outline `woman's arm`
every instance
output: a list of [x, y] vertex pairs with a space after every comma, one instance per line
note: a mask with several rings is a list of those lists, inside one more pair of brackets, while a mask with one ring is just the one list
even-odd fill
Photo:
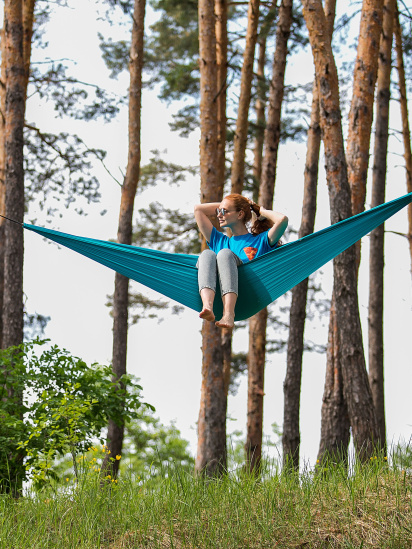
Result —
[[209, 241], [212, 233], [213, 225], [209, 218], [216, 215], [216, 208], [220, 206], [219, 201], [214, 203], [209, 203], [197, 204], [194, 209], [194, 216], [200, 231], [203, 235], [207, 241]]
[[288, 225], [288, 220], [287, 216], [281, 213], [270, 210], [260, 207], [260, 215], [268, 219], [273, 222], [273, 226], [269, 229], [268, 233], [268, 237], [270, 245], [272, 246], [277, 243], [285, 231]]

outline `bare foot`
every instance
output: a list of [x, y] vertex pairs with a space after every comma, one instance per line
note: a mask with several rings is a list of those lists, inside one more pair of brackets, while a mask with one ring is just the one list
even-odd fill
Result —
[[207, 321], [213, 321], [215, 320], [215, 316], [212, 309], [211, 309], [204, 307], [202, 311], [200, 312], [199, 317]]
[[234, 314], [224, 314], [221, 320], [215, 323], [217, 327], [229, 329], [233, 329], [234, 325]]

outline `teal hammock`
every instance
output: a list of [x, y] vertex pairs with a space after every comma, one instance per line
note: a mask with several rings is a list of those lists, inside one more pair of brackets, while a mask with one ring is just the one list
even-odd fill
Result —
[[[404, 196], [361, 213], [298, 240], [284, 245], [239, 267], [239, 296], [236, 306], [236, 320], [247, 319], [271, 303], [356, 242], [412, 201], [412, 193]], [[24, 223], [24, 229], [33, 231], [104, 265], [196, 311], [200, 311], [202, 306], [198, 290], [196, 262], [199, 256], [184, 254], [178, 254], [76, 236]], [[214, 310], [218, 319], [222, 314], [222, 301], [217, 293]]]

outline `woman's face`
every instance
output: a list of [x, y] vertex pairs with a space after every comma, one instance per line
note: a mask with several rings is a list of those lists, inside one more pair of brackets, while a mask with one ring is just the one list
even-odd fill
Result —
[[220, 204], [218, 209], [218, 213], [217, 215], [220, 227], [230, 227], [238, 223], [241, 219], [243, 217], [242, 212], [236, 211], [234, 204], [230, 200], [224, 199]]

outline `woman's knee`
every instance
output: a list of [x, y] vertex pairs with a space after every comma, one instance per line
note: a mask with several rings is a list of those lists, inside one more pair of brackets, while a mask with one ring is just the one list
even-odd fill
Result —
[[217, 255], [217, 260], [224, 260], [232, 258], [235, 254], [229, 249], [227, 248], [226, 248], [219, 250], [219, 251]]
[[217, 255], [217, 263], [219, 266], [228, 265], [232, 265], [236, 267], [240, 265], [242, 263], [241, 261], [236, 254], [229, 249], [225, 248], [225, 249], [220, 250]]
[[216, 253], [212, 250], [207, 248], [202, 252], [201, 252], [200, 256], [203, 257], [209, 257], [213, 258], [216, 257]]
[[205, 264], [216, 263], [216, 257], [217, 257], [215, 252], [209, 249], [205, 249], [200, 255], [197, 262], [197, 266], [198, 268], [200, 263]]

